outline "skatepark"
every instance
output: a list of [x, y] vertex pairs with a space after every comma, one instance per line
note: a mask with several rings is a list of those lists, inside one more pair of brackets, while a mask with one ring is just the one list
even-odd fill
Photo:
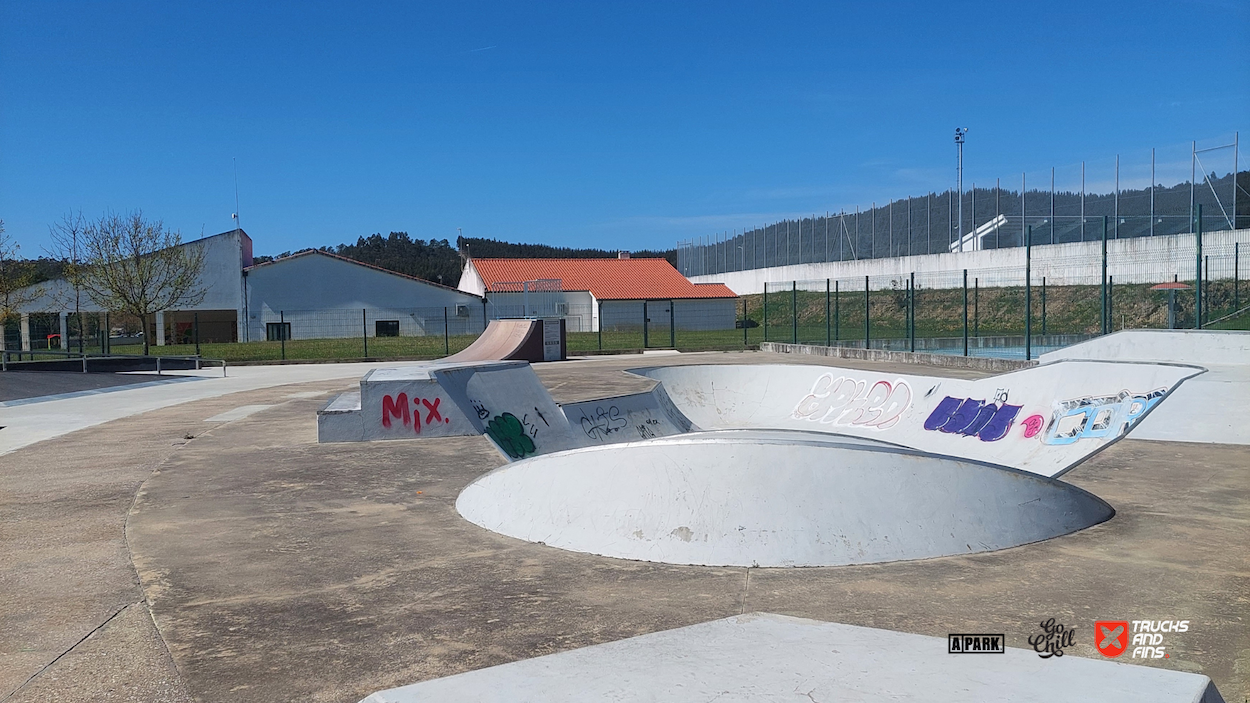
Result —
[[[178, 372], [183, 378], [11, 401], [0, 407], [2, 478], [17, 528], [4, 539], [19, 568], [8, 572], [5, 650], [12, 654], [0, 685], [15, 701], [100, 697], [142, 700], [327, 700], [662, 699], [957, 700], [975, 699], [1236, 700], [1250, 692], [1250, 634], [1243, 616], [1250, 437], [1234, 413], [1250, 397], [1245, 334], [1134, 331], [1091, 340], [1009, 373], [761, 352], [623, 355], [536, 364], [505, 360], [528, 337], [511, 329], [512, 343], [440, 363], [317, 365]], [[1101, 620], [1189, 620], [1189, 632], [1168, 637], [1167, 658], [1107, 658], [1096, 649], [1094, 623]], [[1005, 657], [959, 657], [943, 649], [948, 634], [1004, 633]], [[1077, 630], [1065, 656], [1040, 659], [1029, 641], [1048, 618]]]

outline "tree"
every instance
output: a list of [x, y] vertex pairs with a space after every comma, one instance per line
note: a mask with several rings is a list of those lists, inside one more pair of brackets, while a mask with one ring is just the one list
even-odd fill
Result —
[[80, 243], [82, 258], [81, 282], [88, 295], [102, 308], [136, 315], [144, 327], [144, 355], [150, 352], [150, 338], [146, 332], [148, 317], [162, 311], [194, 306], [202, 301], [206, 292], [200, 280], [204, 262], [204, 253], [201, 247], [182, 246], [181, 233], [167, 229], [162, 220], [146, 220], [140, 210], [122, 215], [109, 213], [86, 225]]
[[42, 290], [34, 286], [35, 280], [35, 271], [32, 263], [18, 258], [19, 246], [14, 239], [5, 234], [4, 222], [0, 219], [0, 349], [5, 349], [4, 334], [5, 326], [11, 321], [20, 316], [20, 309], [42, 295]]
[[[62, 261], [62, 276], [70, 286], [69, 296], [72, 300], [59, 301], [67, 307], [72, 303], [78, 328], [79, 352], [83, 352], [83, 326], [81, 314], [81, 304], [84, 291], [84, 279], [85, 267], [82, 260], [82, 239], [89, 225], [80, 211], [67, 213], [60, 221], [49, 227], [52, 247], [48, 254], [55, 259]], [[62, 340], [62, 349], [68, 349], [68, 340]]]

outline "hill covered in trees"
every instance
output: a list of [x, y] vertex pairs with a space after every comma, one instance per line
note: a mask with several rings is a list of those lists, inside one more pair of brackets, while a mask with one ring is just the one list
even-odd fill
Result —
[[[596, 249], [578, 249], [537, 244], [510, 243], [492, 239], [459, 237], [454, 248], [448, 240], [412, 238], [407, 232], [391, 232], [385, 236], [379, 233], [359, 238], [354, 244], [342, 244], [332, 247], [322, 247], [323, 251], [445, 285], [454, 286], [458, 283], [464, 257], [489, 258], [616, 258], [619, 252]], [[676, 251], [639, 250], [630, 253], [633, 258], [665, 258], [676, 264]], [[276, 257], [266, 256], [254, 257], [257, 264], [299, 252], [285, 252]]]

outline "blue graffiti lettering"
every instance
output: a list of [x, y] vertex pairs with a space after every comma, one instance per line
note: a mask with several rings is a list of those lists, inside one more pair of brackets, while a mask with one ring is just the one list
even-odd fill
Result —
[[976, 436], [982, 441], [989, 442], [998, 441], [1006, 435], [1022, 406], [963, 398], [948, 397], [938, 403], [923, 425], [926, 430], [971, 436]]
[[1167, 389], [1158, 389], [1147, 393], [1134, 395], [1125, 390], [1115, 395], [1082, 398], [1058, 402], [1044, 437], [1044, 443], [1054, 445], [1067, 445], [1082, 439], [1117, 436], [1123, 431], [1127, 431], [1134, 423], [1160, 400]]

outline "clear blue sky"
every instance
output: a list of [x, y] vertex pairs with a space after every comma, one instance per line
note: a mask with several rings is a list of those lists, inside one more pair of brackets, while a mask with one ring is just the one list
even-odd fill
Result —
[[47, 226], [67, 210], [141, 209], [192, 238], [231, 229], [235, 201], [232, 158], [237, 158], [241, 221], [262, 253], [333, 244], [392, 229], [453, 241], [458, 234], [570, 246], [668, 249], [677, 239], [948, 188], [954, 183], [953, 127], [969, 126], [965, 181], [1018, 183], [1021, 170], [1042, 181], [1057, 164], [1068, 182], [1081, 159], [1098, 163], [1089, 181], [1107, 184], [1114, 155], [1124, 153], [1139, 177], [1154, 145], [1172, 172], [1188, 176], [1188, 140], [1250, 139], [1250, 3], [1240, 0], [1196, 2], [742, 2], [415, 3], [45, 2], [6, 0], [0, 4], [0, 217], [30, 257], [46, 243]]

